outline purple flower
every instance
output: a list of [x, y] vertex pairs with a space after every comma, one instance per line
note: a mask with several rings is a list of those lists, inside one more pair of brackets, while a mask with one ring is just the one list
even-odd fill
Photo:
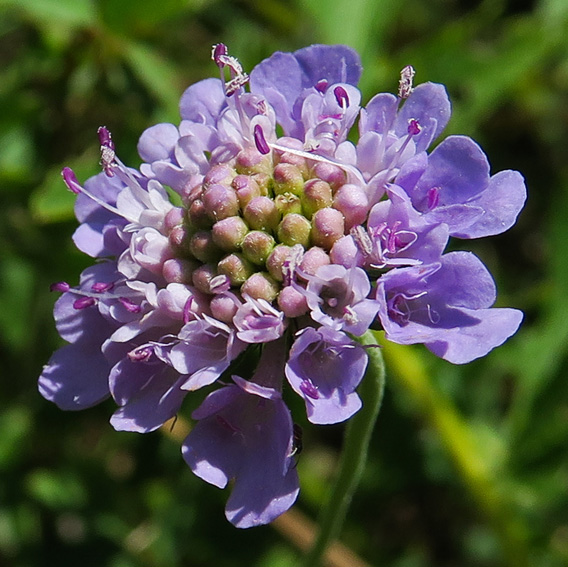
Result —
[[424, 343], [432, 352], [453, 363], [462, 364], [485, 355], [516, 332], [522, 320], [522, 312], [507, 308], [491, 308], [495, 300], [496, 292], [493, 280], [485, 267], [477, 257], [467, 252], [452, 252], [441, 257], [438, 263], [394, 270], [382, 276], [377, 283], [377, 298], [381, 303], [379, 316], [385, 330], [387, 339], [402, 344]]
[[292, 387], [305, 401], [308, 418], [312, 423], [325, 424], [341, 422], [347, 419], [361, 407], [361, 402], [355, 390], [362, 378], [367, 364], [367, 356], [363, 348], [343, 333], [324, 327], [317, 329], [308, 327], [299, 333], [291, 349], [286, 369], [286, 376]]
[[270, 343], [265, 349], [254, 377], [250, 382], [233, 375], [234, 384], [225, 386], [211, 393], [192, 415], [198, 422], [183, 444], [184, 458], [196, 475], [219, 488], [224, 488], [230, 479], [235, 481], [226, 508], [226, 516], [236, 527], [246, 528], [270, 522], [293, 504], [299, 491], [298, 478], [293, 458], [293, 426], [290, 413], [281, 397], [280, 388], [285, 352], [277, 343]]
[[[51, 288], [62, 293], [54, 308], [57, 329], [66, 344], [52, 356], [39, 378], [40, 393], [63, 409], [84, 409], [112, 396], [118, 407], [110, 421], [117, 430], [151, 432], [178, 414], [186, 396], [194, 397], [196, 424], [183, 445], [183, 456], [195, 474], [218, 487], [234, 483], [225, 513], [238, 528], [267, 523], [292, 506], [298, 493], [293, 421], [282, 397], [287, 386], [303, 398], [309, 422], [326, 425], [348, 420], [363, 405], [356, 391], [369, 364], [367, 352], [353, 337], [383, 327], [387, 339], [404, 344], [422, 342], [437, 355], [459, 364], [484, 355], [515, 332], [523, 316], [515, 309], [493, 308], [495, 289], [491, 276], [478, 258], [467, 252], [444, 253], [449, 237], [476, 238], [502, 232], [514, 223], [527, 195], [521, 174], [509, 170], [491, 175], [487, 156], [469, 137], [451, 136], [430, 150], [450, 118], [450, 104], [444, 86], [431, 83], [413, 86], [414, 69], [403, 68], [397, 94], [379, 93], [361, 108], [359, 55], [349, 47], [316, 45], [291, 53], [276, 53], [247, 73], [222, 43], [213, 47], [212, 58], [222, 77], [205, 79], [189, 87], [180, 99], [180, 124], [156, 124], [143, 133], [137, 145], [143, 164], [136, 170], [122, 164], [108, 129], [99, 128], [102, 172], [81, 184], [69, 167], [62, 171], [64, 183], [77, 196], [75, 212], [80, 225], [72, 238], [79, 249], [98, 261], [82, 273], [77, 287], [62, 281]], [[350, 135], [357, 120], [359, 137]]]

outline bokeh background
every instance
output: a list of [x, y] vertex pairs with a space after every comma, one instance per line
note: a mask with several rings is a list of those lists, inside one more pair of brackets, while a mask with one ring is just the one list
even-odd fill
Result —
[[[111, 130], [122, 161], [137, 166], [136, 141], [143, 129], [159, 121], [177, 121], [177, 100], [187, 85], [218, 73], [209, 58], [211, 45], [223, 41], [248, 70], [275, 50], [294, 50], [312, 43], [346, 43], [360, 50], [365, 70], [361, 84], [364, 102], [377, 92], [396, 92], [399, 70], [408, 63], [416, 67], [416, 82], [433, 81], [446, 84], [453, 103], [453, 118], [446, 132], [470, 135], [488, 152], [493, 170], [521, 169], [529, 188], [529, 201], [516, 226], [504, 235], [477, 242], [457, 242], [456, 247], [475, 251], [491, 269], [499, 288], [498, 305], [519, 307], [527, 313], [520, 333], [484, 359], [459, 368], [434, 358], [422, 348], [385, 348], [389, 380], [367, 467], [340, 539], [366, 563], [378, 567], [559, 567], [568, 565], [568, 182], [568, 2], [559, 0], [0, 0], [0, 567], [80, 566], [85, 567], [279, 567], [295, 565], [299, 553], [287, 536], [270, 526], [240, 532], [224, 520], [223, 509], [227, 494], [196, 479], [182, 461], [178, 442], [159, 432], [146, 435], [114, 432], [107, 421], [115, 405], [110, 401], [82, 413], [64, 413], [37, 394], [36, 379], [52, 351], [61, 345], [50, 314], [55, 298], [48, 290], [51, 281], [74, 281], [90, 260], [74, 250], [73, 196], [65, 190], [59, 174], [64, 164], [73, 167], [82, 181], [99, 170], [97, 127], [104, 124]], [[325, 496], [341, 446], [342, 426], [316, 428], [301, 421], [302, 407], [296, 406], [296, 418], [304, 427], [304, 450], [297, 464], [303, 486], [296, 508], [314, 520]]]

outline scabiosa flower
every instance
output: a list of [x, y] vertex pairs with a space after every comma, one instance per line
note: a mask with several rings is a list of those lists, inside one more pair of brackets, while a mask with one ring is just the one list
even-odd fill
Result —
[[[181, 123], [154, 125], [143, 133], [137, 146], [144, 163], [136, 170], [120, 162], [109, 130], [99, 128], [102, 172], [81, 185], [70, 168], [63, 169], [64, 182], [77, 196], [75, 211], [80, 224], [73, 238], [78, 248], [97, 260], [73, 286], [61, 281], [51, 288], [62, 293], [54, 308], [57, 329], [67, 344], [54, 354], [39, 379], [40, 393], [63, 409], [84, 409], [112, 396], [119, 406], [110, 421], [117, 430], [152, 432], [179, 412], [186, 394], [204, 399], [192, 416], [197, 422], [183, 445], [183, 456], [196, 475], [221, 488], [234, 481], [225, 513], [238, 528], [268, 523], [292, 505], [298, 493], [294, 424], [284, 398], [295, 393], [304, 400], [308, 420], [318, 425], [347, 421], [362, 406], [357, 390], [368, 365], [368, 351], [356, 340], [370, 329], [383, 329], [387, 339], [402, 344], [423, 343], [438, 356], [461, 365], [485, 354], [515, 333], [523, 317], [518, 310], [492, 307], [496, 297], [493, 280], [479, 259], [469, 252], [444, 252], [450, 237], [475, 238], [501, 233], [514, 223], [527, 195], [521, 174], [508, 170], [491, 176], [488, 160], [477, 144], [465, 136], [452, 136], [430, 149], [450, 118], [450, 104], [444, 86], [430, 83], [413, 86], [414, 69], [403, 68], [397, 94], [380, 93], [361, 108], [359, 56], [349, 47], [316, 45], [291, 53], [276, 53], [247, 74], [221, 43], [213, 48], [212, 56], [222, 78], [204, 80], [188, 88], [180, 100]], [[359, 139], [352, 143], [347, 137], [358, 120]], [[167, 188], [178, 194], [174, 205]]]

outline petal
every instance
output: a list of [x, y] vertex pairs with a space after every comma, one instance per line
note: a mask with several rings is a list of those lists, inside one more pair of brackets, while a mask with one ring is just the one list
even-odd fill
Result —
[[64, 410], [80, 410], [98, 404], [109, 396], [108, 377], [110, 365], [101, 352], [100, 346], [80, 344], [66, 345], [55, 352], [45, 367], [39, 379], [39, 391], [43, 397], [53, 402], [60, 408]]
[[517, 217], [526, 202], [526, 187], [522, 175], [516, 171], [506, 170], [498, 173], [491, 177], [488, 188], [480, 196], [469, 203], [482, 209], [483, 213], [469, 226], [461, 230], [453, 230], [452, 235], [461, 238], [477, 238], [499, 234], [509, 229], [516, 221]]

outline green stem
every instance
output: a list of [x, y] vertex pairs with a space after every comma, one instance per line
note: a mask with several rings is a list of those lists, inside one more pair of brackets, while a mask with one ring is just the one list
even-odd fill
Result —
[[529, 567], [530, 561], [527, 546], [528, 529], [519, 515], [515, 514], [511, 499], [502, 480], [506, 475], [483, 449], [473, 430], [458, 412], [451, 400], [435, 387], [419, 354], [415, 349], [381, 340], [384, 354], [394, 378], [401, 382], [414, 399], [436, 431], [453, 461], [466, 487], [474, 498], [480, 508], [487, 516], [500, 540], [506, 560], [506, 564], [512, 567]]
[[367, 351], [369, 360], [365, 376], [358, 390], [364, 406], [350, 419], [347, 426], [338, 473], [322, 510], [319, 521], [320, 528], [314, 544], [303, 560], [302, 567], [318, 567], [328, 546], [338, 535], [345, 518], [347, 511], [364, 469], [371, 435], [379, 412], [383, 395], [385, 376], [383, 358], [373, 332], [368, 331], [361, 337], [356, 339], [361, 345], [368, 346]]

